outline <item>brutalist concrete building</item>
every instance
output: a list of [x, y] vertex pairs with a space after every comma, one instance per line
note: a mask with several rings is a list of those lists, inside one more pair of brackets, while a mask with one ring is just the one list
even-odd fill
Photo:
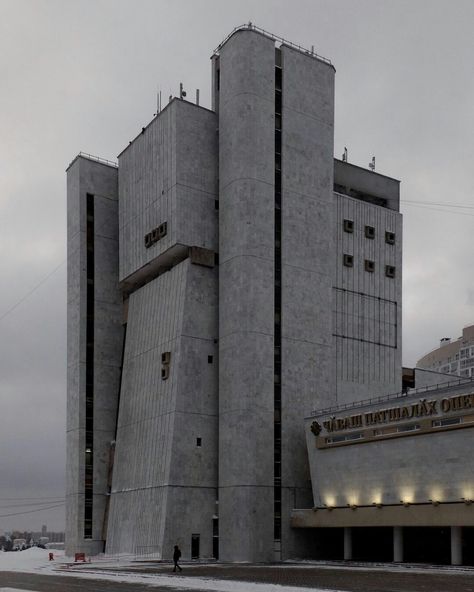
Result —
[[345, 404], [401, 391], [401, 216], [399, 212], [399, 181], [333, 158], [335, 69], [328, 60], [249, 25], [234, 30], [212, 55], [212, 109], [207, 109], [182, 98], [174, 98], [119, 155], [118, 165], [81, 154], [68, 167], [68, 428], [67, 551], [147, 554], [169, 559], [175, 543], [181, 546], [184, 557], [218, 557], [223, 560], [262, 561], [307, 556], [313, 552], [314, 529], [291, 526], [291, 511], [314, 506], [303, 418], [313, 409]]

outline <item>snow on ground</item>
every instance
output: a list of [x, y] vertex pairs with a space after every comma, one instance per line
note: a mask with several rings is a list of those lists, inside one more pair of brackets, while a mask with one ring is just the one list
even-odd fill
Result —
[[50, 570], [54, 567], [54, 563], [48, 561], [48, 556], [49, 552], [53, 552], [54, 557], [64, 561], [64, 552], [51, 551], [35, 547], [23, 551], [9, 552], [0, 552], [0, 571], [7, 571], [34, 572], [43, 571], [43, 569]]
[[[302, 592], [302, 588], [297, 587], [214, 579], [194, 577], [187, 577], [179, 573], [175, 574], [147, 574], [116, 572], [110, 571], [106, 573], [94, 569], [94, 567], [118, 567], [122, 569], [132, 563], [125, 558], [115, 559], [109, 559], [105, 557], [86, 565], [82, 565], [79, 569], [71, 566], [71, 559], [65, 557], [62, 551], [54, 552], [54, 561], [48, 561], [49, 550], [33, 548], [19, 552], [0, 552], [0, 571], [9, 571], [67, 576], [86, 579], [104, 580], [129, 583], [146, 584], [151, 587], [155, 586], [195, 590], [207, 590], [215, 592]], [[313, 589], [313, 592], [335, 592], [327, 589]], [[138, 566], [134, 562], [134, 567]]]

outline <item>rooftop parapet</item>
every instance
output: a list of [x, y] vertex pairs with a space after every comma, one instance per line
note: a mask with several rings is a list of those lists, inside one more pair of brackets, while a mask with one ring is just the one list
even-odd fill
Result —
[[212, 57], [218, 55], [221, 49], [233, 35], [240, 31], [252, 31], [262, 35], [274, 41], [291, 48], [310, 57], [312, 57], [329, 65], [334, 68], [330, 60], [315, 53], [313, 45], [310, 50], [265, 30], [249, 22], [249, 23], [235, 27], [217, 47], [214, 51]]

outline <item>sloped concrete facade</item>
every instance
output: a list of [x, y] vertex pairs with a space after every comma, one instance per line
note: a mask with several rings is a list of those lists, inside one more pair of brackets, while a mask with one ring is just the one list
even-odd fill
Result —
[[[132, 294], [129, 303], [126, 341], [108, 528], [107, 553], [128, 553], [132, 551], [139, 555], [169, 556], [174, 544], [179, 543], [188, 556], [192, 533], [202, 533], [201, 545], [204, 556], [212, 556], [212, 517], [215, 511], [217, 480], [217, 381], [216, 364], [208, 364], [208, 355], [215, 356], [216, 350], [214, 339], [217, 332], [217, 282], [215, 270], [191, 264], [187, 259]], [[161, 378], [162, 354], [170, 352], [169, 377]], [[201, 445], [197, 446], [197, 438], [201, 438]]]

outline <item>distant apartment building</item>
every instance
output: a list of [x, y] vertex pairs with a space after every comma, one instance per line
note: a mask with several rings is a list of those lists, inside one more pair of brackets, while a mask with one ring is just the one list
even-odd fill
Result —
[[439, 347], [425, 355], [417, 361], [416, 367], [421, 369], [430, 370], [446, 374], [452, 374], [467, 378], [474, 376], [474, 324], [463, 328], [462, 336], [454, 340], [447, 337], [441, 338]]

